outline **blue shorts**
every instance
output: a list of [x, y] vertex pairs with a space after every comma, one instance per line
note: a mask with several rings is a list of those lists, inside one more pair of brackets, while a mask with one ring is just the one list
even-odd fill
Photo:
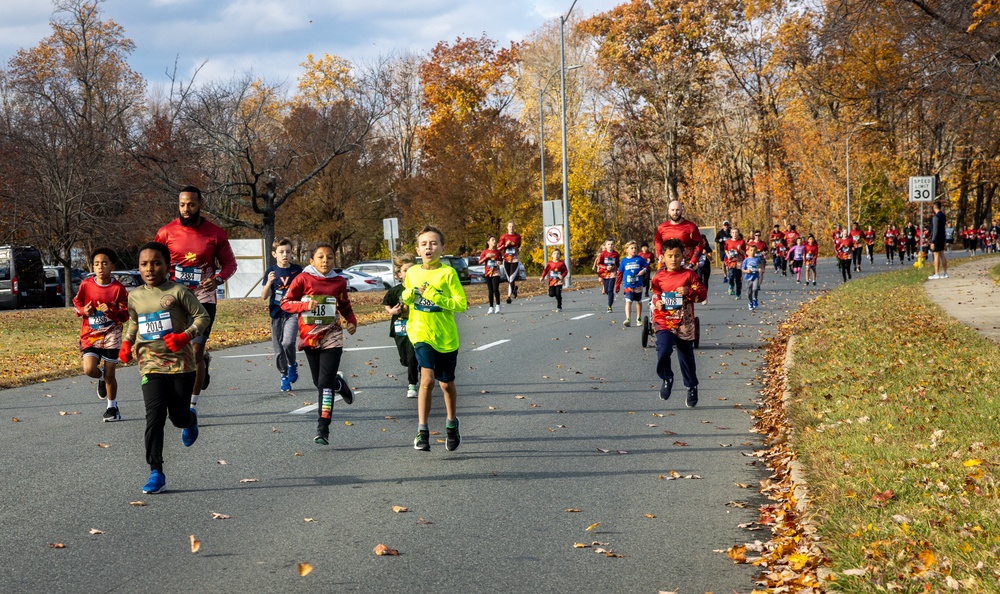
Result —
[[440, 353], [426, 343], [417, 343], [413, 346], [417, 362], [420, 368], [425, 368], [433, 370], [434, 374], [434, 378], [440, 382], [447, 383], [455, 380], [455, 371], [457, 364], [457, 350], [447, 353]]

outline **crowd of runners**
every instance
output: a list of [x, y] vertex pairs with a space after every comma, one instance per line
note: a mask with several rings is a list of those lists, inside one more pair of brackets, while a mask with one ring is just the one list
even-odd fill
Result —
[[[98, 380], [97, 394], [106, 401], [105, 422], [121, 420], [116, 365], [138, 359], [146, 420], [144, 443], [150, 476], [142, 492], [155, 494], [165, 489], [163, 442], [166, 419], [181, 430], [181, 442], [188, 447], [199, 438], [197, 407], [200, 394], [210, 385], [210, 355], [205, 351], [216, 315], [217, 288], [236, 272], [237, 264], [225, 231], [201, 215], [203, 199], [199, 189], [189, 185], [178, 192], [178, 217], [161, 228], [137, 253], [143, 285], [130, 293], [111, 275], [116, 257], [111, 249], [96, 248], [89, 257], [94, 276], [83, 282], [73, 302], [81, 319], [80, 343], [84, 373]], [[823, 238], [776, 224], [766, 237], [758, 230], [745, 234], [725, 220], [711, 243], [694, 223], [684, 218], [680, 201], [670, 202], [666, 220], [655, 229], [652, 250], [647, 242], [627, 241], [621, 255], [609, 238], [592, 262], [612, 313], [616, 294], [624, 294], [624, 327], [643, 325], [643, 347], [647, 336], [655, 336], [660, 399], [669, 400], [674, 385], [671, 357], [676, 350], [689, 408], [698, 405], [698, 381], [694, 353], [699, 331], [693, 305], [705, 302], [714, 252], [721, 258], [729, 295], [746, 299], [751, 312], [759, 306], [759, 294], [766, 271], [816, 286], [818, 260], [824, 252], [834, 254], [844, 283], [864, 265], [874, 266], [880, 241], [888, 266], [923, 257], [922, 248], [934, 254], [935, 278], [946, 278], [944, 216], [937, 202], [930, 229], [891, 225], [880, 234], [856, 224]], [[271, 247], [276, 264], [264, 271], [263, 298], [267, 301], [280, 391], [290, 391], [299, 378], [297, 354], [304, 354], [317, 395], [316, 445], [329, 445], [335, 399], [351, 405], [355, 397], [341, 370], [345, 333], [353, 335], [358, 327], [345, 280], [334, 268], [334, 248], [325, 242], [314, 245], [305, 268], [291, 262], [292, 240], [280, 237]], [[386, 293], [383, 304], [390, 318], [389, 331], [407, 374], [406, 398], [417, 398], [418, 425], [413, 448], [429, 452], [431, 397], [436, 385], [442, 391], [446, 413], [446, 450], [455, 451], [461, 444], [455, 378], [460, 338], [454, 315], [467, 309], [465, 292], [454, 269], [441, 263], [446, 238], [438, 228], [425, 226], [416, 238], [416, 253], [400, 254], [394, 261], [394, 273], [401, 282]], [[484, 265], [490, 314], [498, 314], [518, 296], [517, 280], [523, 279], [522, 239], [510, 221], [505, 235], [489, 237], [479, 259]], [[570, 271], [555, 248], [541, 274], [558, 313], [563, 309], [562, 290]], [[961, 234], [968, 249], [996, 249], [995, 232]], [[648, 303], [649, 319], [643, 319], [643, 302]]]

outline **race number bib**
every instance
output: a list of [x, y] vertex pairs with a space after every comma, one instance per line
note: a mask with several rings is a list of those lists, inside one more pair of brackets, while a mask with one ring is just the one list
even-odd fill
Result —
[[805, 256], [805, 258], [807, 261], [811, 261], [813, 259], [813, 255], [811, 253], [807, 253]]
[[517, 254], [517, 248], [513, 247], [507, 247], [504, 252], [505, 254], [509, 256], [513, 256]]
[[302, 313], [302, 323], [308, 325], [331, 325], [336, 323], [338, 317], [337, 310], [337, 301], [335, 296], [314, 296], [303, 297], [303, 301], [312, 301], [316, 304], [313, 310]]
[[100, 312], [98, 312], [88, 317], [88, 324], [92, 332], [106, 332], [114, 324], [107, 316]]
[[285, 294], [285, 289], [278, 289], [274, 291], [274, 298], [275, 302], [280, 302], [283, 298]]
[[607, 257], [604, 259], [604, 263], [605, 267], [609, 267], [610, 268], [615, 266], [615, 258], [611, 257]]
[[625, 277], [625, 284], [628, 286], [632, 286], [635, 282], [636, 278], [635, 276], [631, 274], [627, 274]]
[[661, 294], [661, 298], [664, 308], [668, 311], [675, 311], [680, 310], [683, 306], [683, 296], [682, 296], [675, 292], [664, 292]]
[[557, 281], [561, 279], [562, 279], [562, 275], [561, 271], [553, 270], [548, 274], [550, 274], [550, 278]]
[[393, 324], [394, 332], [396, 336], [407, 336], [406, 328], [407, 324], [407, 319], [403, 318], [397, 318]]
[[169, 312], [164, 310], [160, 310], [155, 312], [147, 314], [139, 314], [138, 318], [139, 332], [140, 338], [145, 341], [159, 340], [168, 334], [173, 333], [172, 322]]
[[498, 270], [499, 266], [499, 262], [496, 260], [492, 259], [487, 261], [486, 265], [486, 269], [490, 271], [494, 271]]
[[175, 282], [179, 283], [189, 288], [195, 288], [199, 286], [202, 280], [202, 272], [201, 268], [195, 267], [185, 267], [180, 265], [176, 265], [174, 270], [175, 274]]
[[438, 313], [443, 311], [440, 307], [436, 305], [422, 296], [418, 295], [415, 299], [413, 308], [422, 312], [433, 313]]

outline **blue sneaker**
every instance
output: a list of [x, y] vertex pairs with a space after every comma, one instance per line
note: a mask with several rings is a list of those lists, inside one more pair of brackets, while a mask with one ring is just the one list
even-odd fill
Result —
[[290, 379], [288, 375], [282, 375], [281, 378], [280, 390], [283, 392], [291, 391], [291, 384]]
[[298, 371], [297, 373], [298, 363], [294, 363], [288, 366], [287, 371], [288, 381], [291, 383], [295, 383], [298, 379]]
[[165, 487], [165, 475], [160, 471], [152, 469], [148, 481], [142, 490], [143, 493], [148, 494], [154, 494], [162, 492]]
[[182, 438], [182, 442], [185, 447], [189, 447], [194, 444], [197, 439], [199, 434], [199, 430], [197, 422], [197, 417], [195, 409], [191, 407], [190, 411], [191, 415], [195, 417], [195, 423], [190, 427], [182, 429], [181, 438]]

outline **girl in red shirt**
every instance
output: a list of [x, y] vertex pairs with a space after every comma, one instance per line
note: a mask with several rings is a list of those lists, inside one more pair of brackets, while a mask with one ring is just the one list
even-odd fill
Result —
[[840, 237], [834, 240], [834, 247], [843, 279], [845, 283], [851, 278], [851, 269], [853, 261], [854, 245], [853, 241], [849, 236], [847, 231], [842, 231]]
[[813, 234], [809, 234], [807, 238], [804, 253], [806, 268], [806, 285], [808, 285], [811, 279], [813, 285], [816, 286], [816, 266], [818, 258], [819, 248], [817, 243]]
[[614, 250], [614, 240], [609, 238], [605, 242], [602, 250], [595, 259], [592, 268], [597, 271], [599, 277], [602, 281], [602, 293], [607, 295], [608, 302], [607, 311], [611, 313], [613, 306], [615, 293], [614, 288], [620, 257], [619, 253]]
[[505, 303], [510, 304], [512, 300], [517, 298], [517, 288], [516, 283], [520, 263], [519, 256], [519, 252], [522, 245], [522, 237], [514, 231], [514, 221], [509, 221], [507, 225], [507, 233], [502, 234], [498, 242], [498, 249], [502, 252], [503, 258], [503, 269], [508, 281], [508, 296]]
[[334, 249], [330, 244], [320, 243], [314, 248], [309, 264], [292, 282], [281, 301], [281, 308], [286, 312], [299, 314], [298, 323], [299, 333], [298, 348], [305, 352], [313, 380], [319, 395], [319, 414], [315, 444], [329, 445], [329, 429], [332, 421], [333, 391], [337, 392], [348, 406], [353, 402], [353, 393], [339, 371], [343, 350], [343, 330], [354, 335], [357, 323], [348, 294], [347, 281], [334, 270]]
[[481, 253], [479, 257], [479, 263], [484, 265], [484, 272], [489, 298], [489, 308], [486, 315], [494, 313], [501, 313], [500, 279], [500, 270], [503, 260], [503, 256], [501, 252], [497, 247], [497, 240], [495, 236], [489, 236], [487, 246]]
[[742, 276], [741, 271], [742, 261], [746, 254], [746, 242], [742, 239], [741, 232], [737, 229], [733, 229], [731, 238], [725, 241], [723, 245], [724, 255], [724, 264], [727, 269], [727, 276], [729, 284], [729, 294], [740, 298], [742, 287]]

